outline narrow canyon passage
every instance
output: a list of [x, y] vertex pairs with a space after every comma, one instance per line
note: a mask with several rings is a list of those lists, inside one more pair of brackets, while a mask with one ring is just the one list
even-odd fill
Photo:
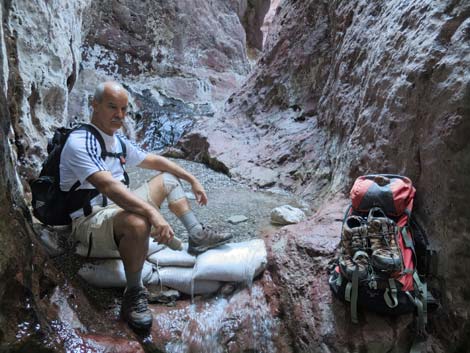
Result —
[[[470, 216], [466, 202], [470, 194], [470, 150], [468, 138], [470, 130], [470, 5], [464, 0], [389, 1], [385, 3], [361, 1], [230, 0], [158, 1], [104, 0], [43, 1], [7, 0], [0, 5], [0, 160], [0, 262], [0, 352], [200, 352], [408, 352], [412, 338], [412, 314], [392, 318], [361, 311], [358, 325], [351, 324], [349, 307], [332, 296], [327, 277], [340, 242], [341, 223], [354, 179], [363, 174], [384, 173], [407, 175], [417, 189], [413, 212], [424, 228], [438, 257], [437, 271], [428, 283], [439, 295], [441, 309], [429, 314], [426, 352], [467, 352], [470, 328], [468, 284], [469, 252], [467, 232]], [[47, 141], [56, 127], [87, 120], [92, 112], [90, 104], [95, 86], [105, 79], [119, 80], [130, 93], [129, 112], [123, 132], [146, 148], [183, 159], [183, 164], [201, 174], [222, 218], [204, 208], [203, 220], [225, 226], [242, 240], [261, 237], [267, 249], [268, 267], [249, 290], [228, 288], [217, 299], [197, 297], [193, 306], [187, 296], [174, 306], [152, 305], [156, 329], [149, 337], [137, 337], [119, 318], [120, 290], [98, 290], [82, 284], [76, 274], [77, 264], [58, 261], [74, 253], [51, 254], [40, 238], [43, 230], [31, 217], [29, 180], [36, 176], [45, 157]], [[308, 219], [298, 224], [277, 229], [268, 223], [265, 211], [278, 203], [291, 203], [307, 211]], [[226, 222], [228, 217], [242, 214], [249, 220], [235, 225]], [[135, 181], [148, 176], [134, 174]]]

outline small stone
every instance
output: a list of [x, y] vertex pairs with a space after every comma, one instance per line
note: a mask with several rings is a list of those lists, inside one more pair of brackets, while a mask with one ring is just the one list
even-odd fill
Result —
[[223, 296], [228, 296], [234, 293], [234, 292], [237, 288], [237, 283], [235, 282], [229, 282], [227, 283], [226, 283], [220, 288], [219, 293]]
[[284, 225], [291, 224], [299, 223], [306, 218], [305, 213], [300, 209], [293, 207], [289, 205], [285, 205], [274, 208], [271, 212], [271, 222], [274, 224]]
[[166, 304], [173, 303], [180, 298], [180, 294], [177, 290], [171, 289], [167, 289], [165, 290], [150, 290], [148, 299], [149, 303], [162, 303]]
[[248, 220], [248, 218], [246, 216], [242, 215], [232, 215], [227, 221], [232, 224], [236, 224], [244, 222]]

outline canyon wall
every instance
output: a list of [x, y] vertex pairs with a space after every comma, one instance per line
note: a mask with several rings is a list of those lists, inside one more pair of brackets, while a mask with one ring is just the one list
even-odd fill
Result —
[[[245, 31], [239, 19], [247, 10], [240, 1], [193, 1], [179, 0], [170, 4], [162, 1], [124, 1], [109, 0], [93, 2], [89, 14], [84, 21], [83, 30], [86, 34], [82, 47], [82, 60], [80, 64], [80, 74], [71, 96], [68, 112], [70, 119], [85, 120], [90, 114], [89, 102], [97, 83], [105, 79], [114, 79], [125, 83], [132, 96], [128, 132], [135, 132], [138, 139], [143, 140], [145, 146], [151, 149], [159, 149], [166, 145], [173, 145], [184, 132], [188, 131], [199, 116], [212, 116], [232, 91], [239, 87], [250, 68], [246, 47]], [[164, 141], [167, 134], [176, 134], [172, 141]]]
[[300, 193], [318, 207], [331, 195], [349, 190], [355, 177], [367, 173], [390, 173], [407, 175], [414, 181], [418, 192], [414, 211], [426, 229], [433, 246], [439, 250], [439, 273], [435, 285], [441, 289], [442, 301], [454, 318], [453, 324], [445, 328], [446, 334], [455, 329], [461, 339], [470, 332], [468, 321], [470, 298], [468, 294], [470, 259], [468, 228], [470, 224], [470, 214], [466, 206], [470, 191], [470, 149], [468, 137], [470, 132], [470, 83], [468, 75], [470, 64], [470, 5], [465, 1], [390, 1], [386, 2], [352, 1], [304, 1], [284, 0], [278, 7], [267, 37], [263, 55], [243, 87], [228, 99], [225, 108], [217, 123], [208, 120], [181, 145], [192, 157], [210, 161], [215, 160], [234, 176], [264, 188], [279, 185]]
[[[409, 176], [417, 187], [416, 213], [439, 252], [439, 274], [433, 281], [441, 291], [444, 308], [432, 321], [436, 335], [455, 347], [468, 336], [470, 247], [468, 233], [470, 217], [466, 204], [470, 191], [470, 148], [468, 142], [470, 130], [470, 5], [462, 0], [369, 2], [364, 0], [342, 1], [294, 0], [272, 1], [279, 6], [270, 8], [268, 29], [264, 25], [265, 40], [260, 43], [260, 19], [268, 7], [266, 1], [176, 1], [169, 5], [162, 1], [41, 1], [7, 0], [2, 3], [0, 78], [0, 158], [3, 164], [0, 174], [0, 202], [7, 206], [0, 211], [0, 241], [2, 252], [0, 267], [2, 308], [9, 305], [15, 293], [7, 290], [16, 282], [24, 292], [31, 291], [40, 304], [41, 285], [32, 286], [29, 269], [36, 254], [30, 222], [23, 196], [27, 196], [27, 181], [39, 169], [47, 139], [54, 127], [89, 116], [89, 103], [93, 88], [103, 78], [122, 80], [132, 95], [128, 132], [133, 132], [150, 147], [156, 147], [146, 130], [153, 136], [163, 129], [186, 132], [196, 123], [196, 130], [180, 144], [189, 157], [206, 161], [238, 178], [263, 188], [284, 187], [303, 195], [316, 209], [333, 195], [347, 192], [356, 176], [373, 172], [399, 173]], [[254, 48], [263, 51], [252, 72], [246, 42]], [[310, 336], [304, 336], [304, 348], [316, 340]], [[289, 284], [277, 283], [284, 290], [297, 290]], [[10, 332], [1, 332], [0, 337], [15, 337], [12, 327]], [[37, 312], [46, 311], [48, 301], [44, 300]], [[289, 278], [292, 268], [278, 270]], [[291, 322], [290, 332], [295, 333], [295, 322]]]

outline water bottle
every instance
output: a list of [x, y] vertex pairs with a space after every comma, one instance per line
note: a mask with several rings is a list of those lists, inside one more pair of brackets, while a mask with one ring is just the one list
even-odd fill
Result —
[[[165, 245], [171, 249], [174, 250], [178, 251], [183, 250], [183, 245], [180, 239], [175, 236], [174, 236], [171, 241], [166, 244], [163, 245]], [[156, 238], [152, 240], [155, 242], [157, 242]], [[153, 230], [153, 227], [152, 228]]]

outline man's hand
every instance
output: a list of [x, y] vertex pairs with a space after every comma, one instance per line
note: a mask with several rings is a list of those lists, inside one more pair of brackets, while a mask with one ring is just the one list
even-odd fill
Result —
[[206, 205], [208, 200], [207, 197], [206, 193], [203, 187], [199, 182], [197, 179], [193, 180], [191, 184], [192, 188], [192, 190], [196, 198], [197, 203], [200, 205]]
[[172, 240], [174, 236], [174, 231], [168, 223], [163, 217], [162, 215], [155, 211], [149, 219], [149, 220], [152, 225], [150, 236], [155, 239], [159, 243], [164, 244], [168, 244]]

